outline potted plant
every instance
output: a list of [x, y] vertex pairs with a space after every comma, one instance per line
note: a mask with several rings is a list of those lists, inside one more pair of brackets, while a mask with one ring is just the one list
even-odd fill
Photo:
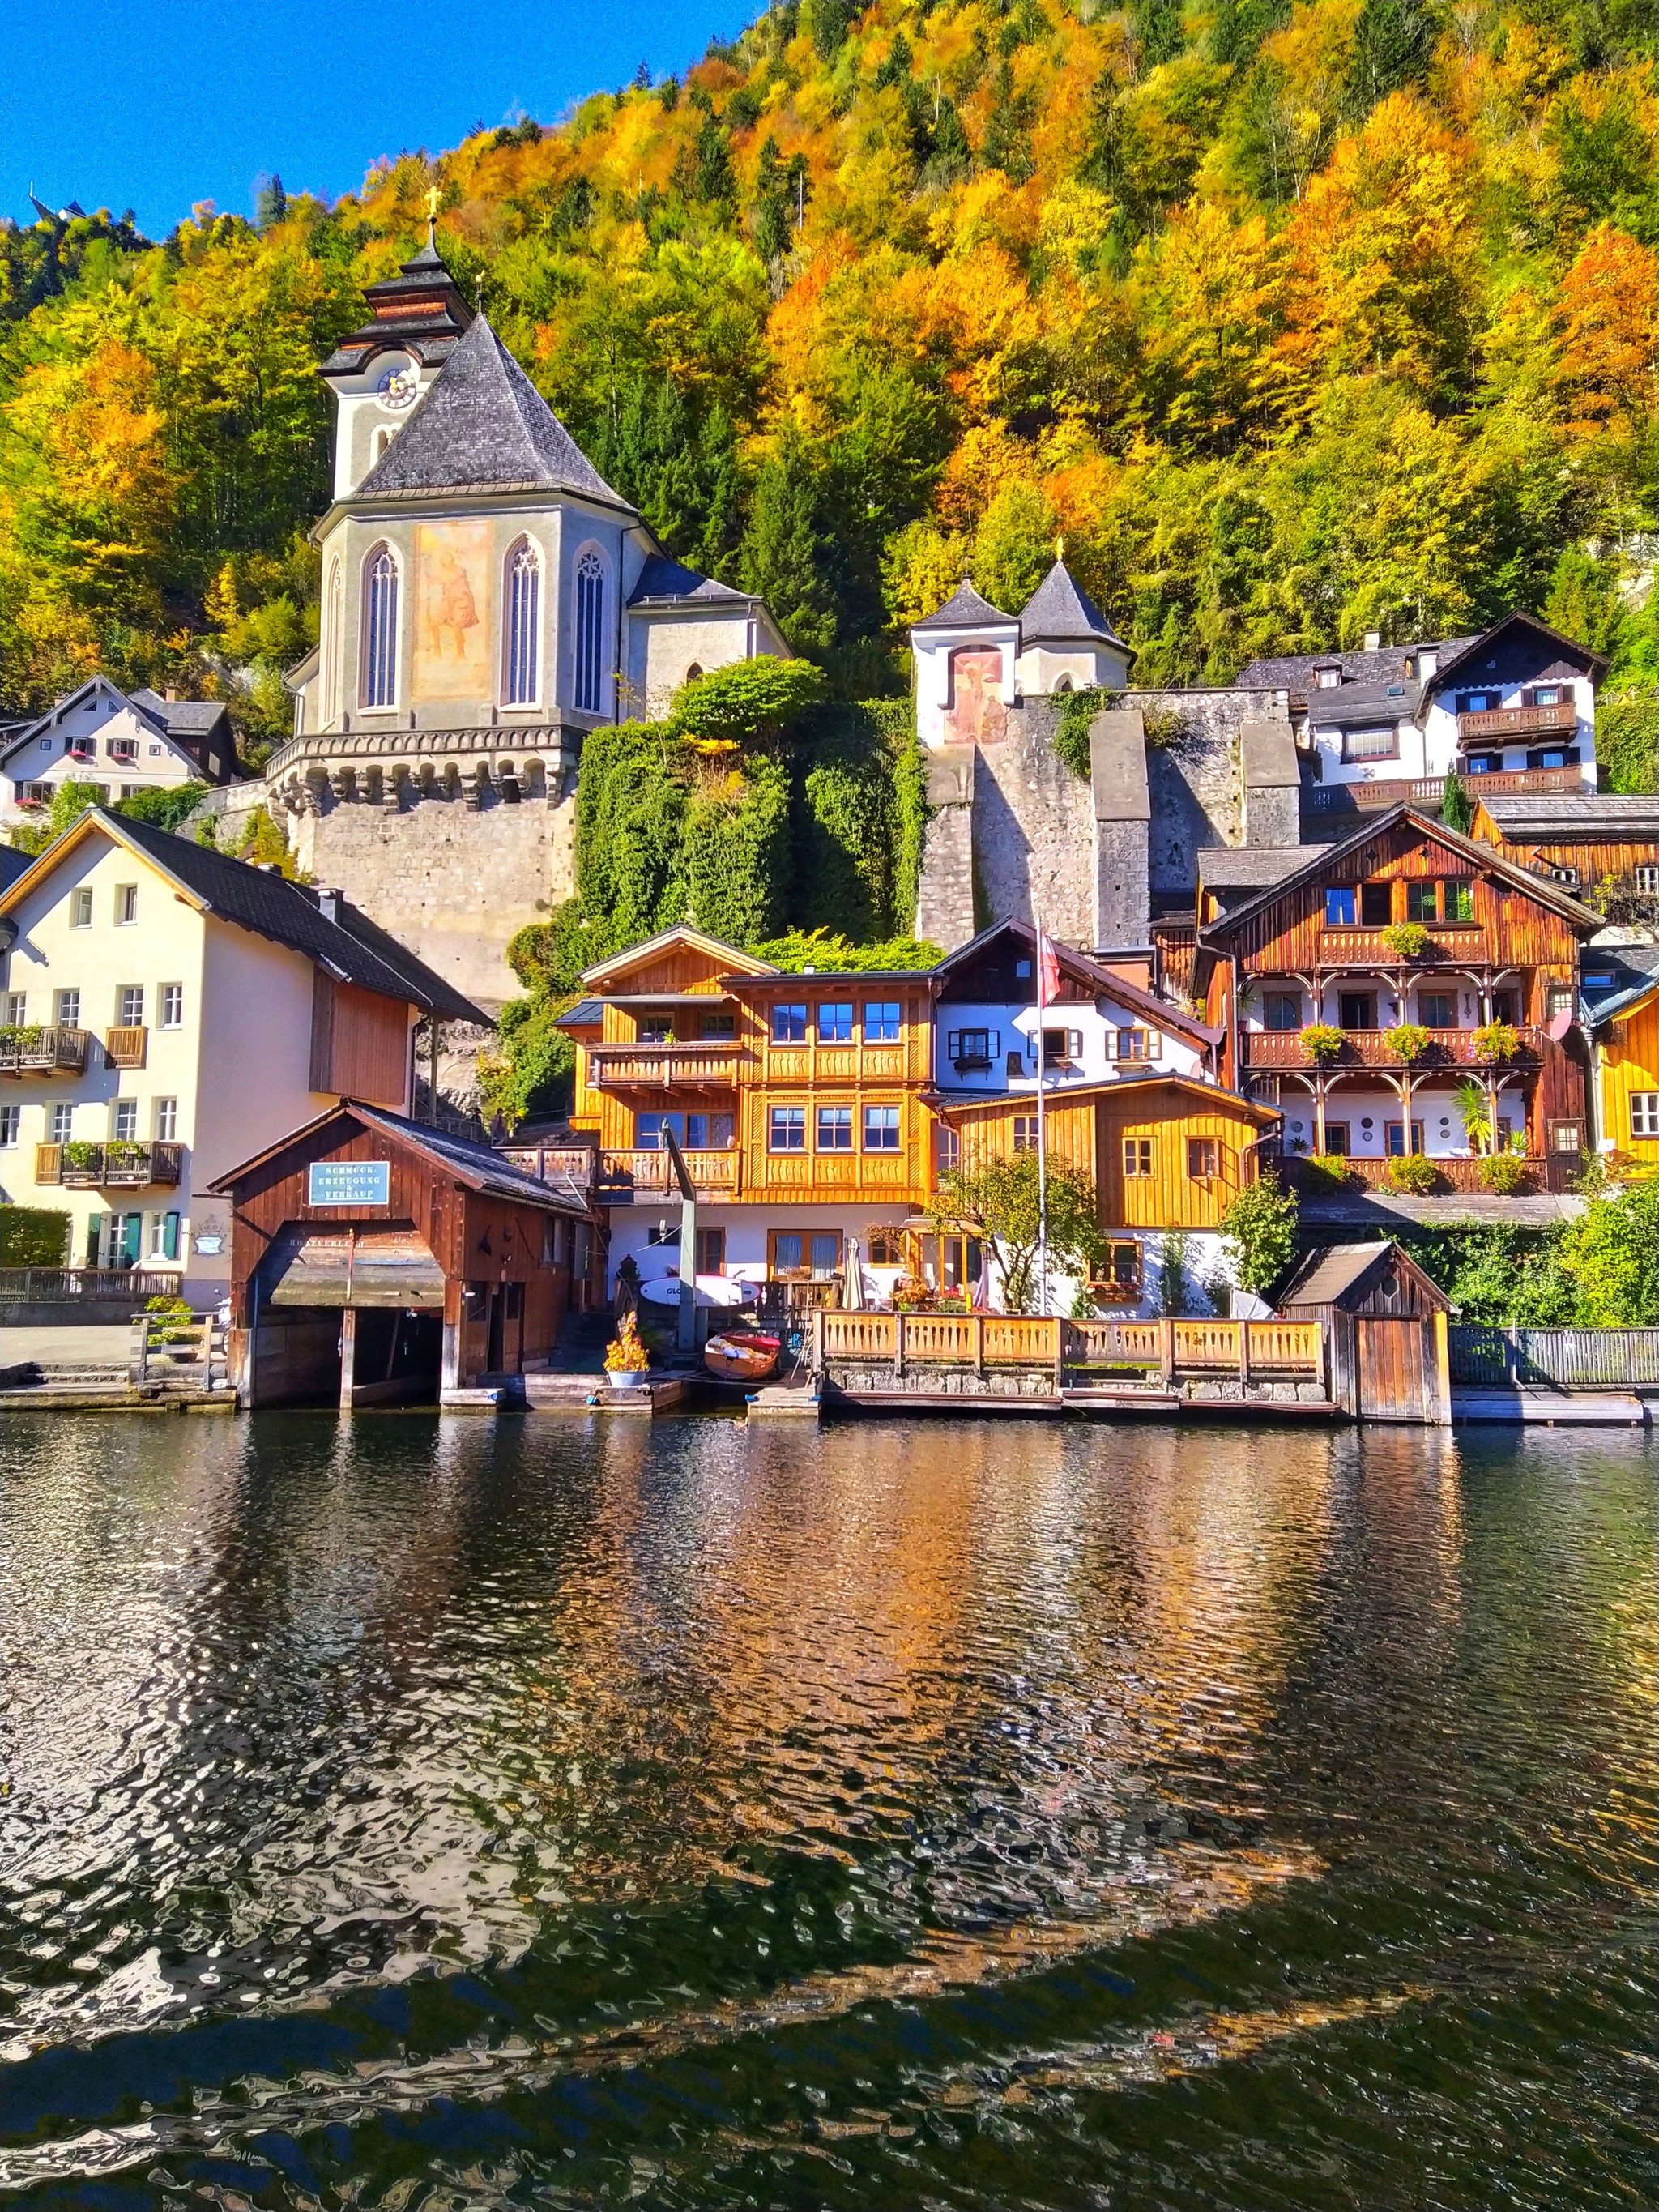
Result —
[[1520, 1049], [1521, 1040], [1517, 1030], [1507, 1022], [1493, 1021], [1479, 1027], [1474, 1032], [1473, 1048], [1475, 1060], [1481, 1065], [1501, 1065], [1513, 1059]]
[[1395, 1056], [1403, 1063], [1409, 1065], [1419, 1060], [1429, 1052], [1432, 1041], [1431, 1032], [1422, 1024], [1401, 1022], [1385, 1032], [1384, 1042]]
[[1424, 1196], [1432, 1194], [1438, 1183], [1438, 1172], [1431, 1161], [1420, 1153], [1391, 1158], [1386, 1172], [1389, 1188], [1403, 1194]]
[[1299, 1034], [1299, 1041], [1307, 1055], [1316, 1066], [1326, 1066], [1333, 1063], [1340, 1057], [1345, 1041], [1345, 1032], [1335, 1025], [1316, 1021], [1304, 1027]]
[[641, 1340], [635, 1315], [631, 1311], [622, 1316], [616, 1335], [606, 1349], [604, 1363], [612, 1389], [629, 1390], [642, 1387], [649, 1364], [647, 1352]]
[[1407, 921], [1386, 925], [1381, 932], [1383, 943], [1401, 960], [1414, 960], [1420, 957], [1430, 943], [1427, 930], [1421, 923]]

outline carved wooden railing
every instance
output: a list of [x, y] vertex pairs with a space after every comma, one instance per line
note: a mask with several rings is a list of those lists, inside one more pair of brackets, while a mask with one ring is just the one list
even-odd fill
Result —
[[[1496, 1194], [1482, 1177], [1482, 1162], [1474, 1157], [1431, 1158], [1429, 1164], [1437, 1179], [1435, 1187], [1423, 1194], [1394, 1191], [1389, 1182], [1390, 1158], [1348, 1156], [1342, 1163], [1342, 1176], [1347, 1186], [1355, 1189], [1382, 1190], [1388, 1194], [1435, 1197], [1449, 1194], [1492, 1196]], [[1304, 1195], [1328, 1197], [1343, 1186], [1328, 1171], [1292, 1154], [1280, 1159], [1279, 1170]], [[1549, 1184], [1548, 1163], [1543, 1157], [1529, 1155], [1517, 1159], [1525, 1178], [1519, 1190], [1504, 1195], [1528, 1195], [1545, 1189]]]
[[821, 1372], [826, 1363], [890, 1367], [900, 1379], [912, 1368], [947, 1365], [1053, 1370], [1057, 1379], [1068, 1369], [1133, 1367], [1158, 1371], [1165, 1381], [1180, 1373], [1318, 1377], [1322, 1374], [1322, 1334], [1318, 1322], [1178, 1319], [1073, 1322], [1053, 1317], [969, 1314], [957, 1316], [830, 1310], [814, 1317], [816, 1364]]
[[92, 1034], [80, 1028], [43, 1026], [39, 1029], [24, 1028], [0, 1034], [0, 1076], [19, 1076], [29, 1073], [85, 1071]]
[[[1378, 1067], [1401, 1073], [1406, 1066], [1389, 1043], [1388, 1031], [1344, 1030], [1342, 1045], [1334, 1060], [1315, 1061], [1297, 1030], [1247, 1030], [1242, 1033], [1243, 1065], [1248, 1070]], [[1423, 1055], [1410, 1065], [1413, 1076], [1420, 1077], [1439, 1067], [1485, 1067], [1487, 1064], [1478, 1058], [1476, 1029], [1428, 1030], [1429, 1043]], [[1501, 1073], [1507, 1068], [1535, 1066], [1541, 1060], [1544, 1038], [1541, 1029], [1529, 1025], [1516, 1030], [1519, 1044], [1512, 1059], [1493, 1066], [1493, 1073]]]
[[[1304, 809], [1310, 813], [1379, 811], [1403, 804], [1437, 808], [1443, 796], [1444, 775], [1417, 779], [1362, 780], [1304, 786], [1301, 793]], [[1579, 766], [1564, 768], [1493, 772], [1487, 774], [1460, 773], [1459, 781], [1467, 797], [1570, 793], [1583, 793], [1589, 787]]]
[[[600, 1155], [600, 1195], [611, 1202], [617, 1202], [630, 1194], [678, 1195], [678, 1186], [673, 1176], [671, 1157], [665, 1150], [639, 1148], [605, 1151]], [[719, 1150], [682, 1149], [682, 1154], [696, 1188], [735, 1194], [740, 1183], [740, 1153], [735, 1147]]]
[[737, 1060], [748, 1055], [746, 1047], [736, 1042], [708, 1041], [656, 1044], [637, 1042], [591, 1045], [587, 1049], [588, 1080], [596, 1087], [645, 1086], [732, 1089], [738, 1082]]
[[1540, 735], [1576, 736], [1579, 721], [1576, 702], [1571, 700], [1557, 704], [1466, 712], [1456, 716], [1459, 744], [1466, 749]]

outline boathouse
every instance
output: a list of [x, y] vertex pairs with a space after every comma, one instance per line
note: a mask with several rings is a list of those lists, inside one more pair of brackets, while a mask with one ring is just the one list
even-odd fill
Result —
[[1325, 1247], [1306, 1255], [1274, 1302], [1281, 1320], [1322, 1323], [1328, 1350], [1329, 1396], [1340, 1410], [1355, 1419], [1445, 1425], [1450, 1422], [1449, 1300], [1392, 1239]]
[[212, 1188], [232, 1202], [230, 1370], [243, 1407], [337, 1401], [343, 1410], [382, 1402], [464, 1402], [491, 1377], [518, 1375], [551, 1352], [568, 1309], [587, 1305], [589, 1275], [603, 1288], [593, 1217], [579, 1191], [531, 1178], [486, 1147], [358, 1102], [349, 1100], [222, 1176]]

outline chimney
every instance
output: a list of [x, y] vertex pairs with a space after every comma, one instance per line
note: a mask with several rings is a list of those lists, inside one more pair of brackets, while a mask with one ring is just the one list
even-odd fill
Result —
[[1374, 653], [1380, 650], [1382, 643], [1380, 631], [1369, 631], [1364, 634], [1364, 651]]
[[165, 700], [168, 702], [176, 702], [179, 696], [176, 686], [167, 686], [165, 690], [164, 695]]
[[317, 901], [319, 912], [325, 919], [337, 924], [340, 919], [339, 904], [342, 894], [338, 888], [319, 889], [317, 895]]

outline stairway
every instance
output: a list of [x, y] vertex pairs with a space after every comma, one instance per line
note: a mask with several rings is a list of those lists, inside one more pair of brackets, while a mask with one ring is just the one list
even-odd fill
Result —
[[544, 1374], [604, 1377], [604, 1353], [616, 1331], [614, 1317], [608, 1312], [576, 1313], [568, 1312], [556, 1345], [548, 1358]]

